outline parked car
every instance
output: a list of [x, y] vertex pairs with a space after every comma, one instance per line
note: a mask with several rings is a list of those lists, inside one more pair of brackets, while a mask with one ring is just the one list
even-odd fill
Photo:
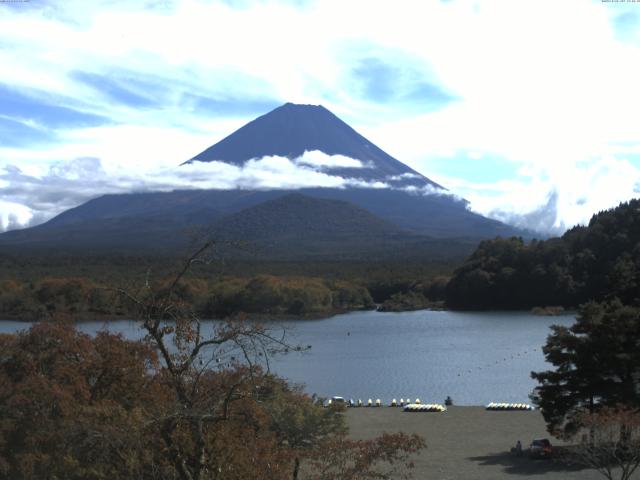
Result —
[[340, 410], [346, 407], [347, 406], [347, 402], [346, 401], [343, 397], [338, 396], [334, 396], [327, 401], [326, 400], [325, 407], [330, 407], [337, 408]]
[[545, 438], [546, 439], [534, 439], [531, 444], [529, 448], [529, 453], [532, 458], [550, 458], [552, 455], [552, 446], [549, 440]]

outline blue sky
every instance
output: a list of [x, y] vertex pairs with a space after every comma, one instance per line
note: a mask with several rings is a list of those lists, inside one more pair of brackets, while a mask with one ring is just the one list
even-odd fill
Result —
[[[390, 154], [469, 201], [473, 210], [500, 219], [556, 233], [574, 224], [587, 222], [592, 213], [640, 195], [640, 3], [618, 3], [593, 0], [400, 0], [392, 2], [201, 0], [35, 1], [0, 3], [0, 230], [35, 224], [102, 193], [176, 188], [233, 186], [234, 180], [246, 187], [264, 169], [281, 168], [268, 186], [336, 182], [276, 159], [255, 162], [246, 173], [211, 165], [189, 175], [177, 166], [250, 120], [286, 102], [323, 104]], [[195, 181], [205, 175], [216, 176], [207, 182]]]

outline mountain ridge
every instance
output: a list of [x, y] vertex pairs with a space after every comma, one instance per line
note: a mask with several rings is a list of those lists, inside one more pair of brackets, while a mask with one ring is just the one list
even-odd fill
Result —
[[[191, 161], [213, 161], [215, 157], [240, 165], [249, 158], [277, 155], [294, 156], [319, 148], [326, 155], [354, 155], [364, 168], [329, 167], [321, 171], [330, 175], [359, 175], [361, 186], [338, 188], [315, 187], [262, 190], [187, 190], [103, 195], [62, 213], [49, 221], [35, 227], [0, 234], [0, 247], [15, 250], [28, 248], [52, 251], [58, 249], [137, 252], [153, 250], [168, 251], [187, 247], [200, 232], [216, 230], [223, 238], [246, 235], [251, 232], [270, 232], [258, 212], [263, 212], [283, 232], [290, 230], [289, 240], [297, 238], [302, 241], [288, 243], [292, 251], [304, 256], [305, 244], [319, 256], [344, 255], [404, 255], [433, 256], [447, 250], [447, 243], [459, 242], [465, 252], [473, 242], [498, 236], [523, 235], [522, 231], [469, 211], [467, 201], [450, 195], [439, 185], [409, 168], [374, 145], [324, 107], [286, 104], [249, 123], [195, 157]], [[350, 222], [363, 228], [360, 233], [352, 229], [350, 235], [338, 235]], [[390, 183], [390, 188], [371, 188], [371, 181]], [[321, 241], [306, 234], [307, 230], [324, 232]], [[329, 238], [331, 224], [335, 227], [333, 240]], [[299, 216], [285, 221], [293, 210]], [[279, 249], [277, 255], [287, 255], [286, 249]], [[349, 244], [342, 249], [338, 238]], [[307, 224], [298, 220], [305, 215]]]
[[[201, 152], [185, 163], [219, 161], [242, 167], [248, 160], [269, 156], [279, 156], [291, 159], [302, 157], [305, 153], [318, 150], [328, 155], [340, 155], [365, 163], [364, 168], [334, 167], [324, 169], [333, 175], [349, 178], [355, 178], [371, 182], [375, 181], [387, 183], [394, 187], [423, 187], [428, 186], [445, 191], [446, 189], [393, 157], [375, 145], [323, 106], [319, 105], [302, 105], [287, 103], [246, 124], [228, 136]], [[372, 165], [376, 168], [369, 168], [366, 164]]]

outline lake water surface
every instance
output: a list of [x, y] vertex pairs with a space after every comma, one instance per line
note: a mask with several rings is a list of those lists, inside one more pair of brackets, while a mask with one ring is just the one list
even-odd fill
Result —
[[[296, 383], [304, 383], [308, 392], [326, 396], [340, 395], [347, 398], [380, 399], [387, 403], [393, 398], [420, 398], [423, 402], [442, 402], [449, 394], [457, 405], [477, 405], [492, 402], [529, 402], [528, 395], [536, 385], [530, 377], [531, 371], [548, 369], [541, 348], [545, 341], [551, 324], [572, 325], [575, 316], [543, 317], [521, 312], [444, 312], [426, 311], [390, 313], [368, 311], [350, 313], [320, 320], [305, 320], [270, 323], [274, 329], [285, 328], [290, 341], [304, 346], [311, 345], [311, 350], [304, 353], [294, 352], [272, 360], [270, 369]], [[104, 328], [122, 333], [128, 338], [141, 338], [141, 332], [137, 323], [129, 321], [89, 322], [78, 324], [81, 330], [92, 333]], [[0, 321], [0, 332], [10, 332], [29, 327], [24, 322]]]

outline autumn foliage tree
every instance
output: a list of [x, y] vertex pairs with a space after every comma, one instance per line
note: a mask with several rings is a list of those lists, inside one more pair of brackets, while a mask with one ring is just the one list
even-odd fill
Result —
[[181, 284], [195, 263], [209, 261], [207, 244], [187, 260], [173, 281], [156, 288], [148, 281], [137, 290], [118, 289], [122, 303], [128, 303], [146, 335], [143, 340], [134, 342], [104, 331], [92, 337], [79, 332], [69, 322], [47, 321], [17, 334], [0, 336], [0, 477], [15, 479], [78, 479], [97, 480], [117, 478], [203, 480], [289, 479], [294, 478], [343, 479], [390, 478], [388, 463], [409, 467], [408, 456], [424, 446], [422, 439], [401, 434], [363, 442], [348, 441], [342, 411], [324, 408], [321, 402], [268, 373], [268, 358], [286, 351], [294, 352], [300, 348], [288, 343], [285, 335], [237, 317], [218, 322], [206, 333]]
[[[92, 338], [78, 332], [68, 324], [44, 322], [18, 334], [0, 336], [0, 470], [3, 478], [20, 479], [42, 478], [91, 479], [136, 477], [141, 478], [155, 478], [153, 471], [161, 475], [164, 463], [157, 452], [148, 448], [146, 421], [159, 412], [171, 393], [156, 379], [160, 371], [155, 351], [140, 342], [129, 342], [116, 335], [103, 332]], [[147, 472], [149, 465], [158, 466]]]
[[322, 448], [315, 451], [309, 465], [309, 480], [369, 480], [406, 479], [411, 478], [411, 470], [414, 466], [410, 460], [411, 456], [426, 446], [423, 438], [417, 435], [408, 435], [400, 433], [392, 434], [385, 434], [372, 440], [352, 440], [343, 435], [336, 436], [327, 441]]

